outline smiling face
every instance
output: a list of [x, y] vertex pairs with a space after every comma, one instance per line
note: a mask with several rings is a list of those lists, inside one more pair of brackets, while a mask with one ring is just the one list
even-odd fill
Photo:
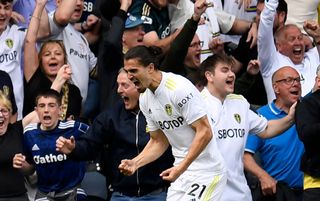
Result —
[[59, 116], [61, 109], [61, 108], [56, 98], [52, 97], [50, 97], [40, 96], [37, 100], [37, 104], [35, 109], [38, 115], [41, 125], [41, 129], [44, 130], [50, 130], [54, 129], [57, 125], [59, 120]]
[[[273, 77], [273, 88], [276, 95], [277, 100], [276, 101], [277, 105], [283, 109], [284, 111], [289, 110], [292, 104], [296, 102], [301, 96], [301, 83], [296, 79], [300, 79], [300, 75], [299, 74], [294, 68], [290, 67], [283, 67], [276, 71]], [[289, 80], [294, 81], [291, 83], [289, 83]]]
[[56, 42], [51, 42], [44, 44], [39, 54], [40, 56], [40, 60], [43, 72], [44, 72], [47, 77], [52, 80], [55, 78], [59, 70], [64, 63], [65, 65], [65, 53], [62, 47]]
[[303, 38], [303, 34], [301, 32], [299, 28], [294, 25], [286, 25], [285, 29], [281, 31], [277, 40], [277, 47], [279, 52], [284, 55], [290, 58], [293, 63], [296, 64], [300, 64], [302, 61], [304, 57], [305, 50], [305, 46]]
[[7, 2], [5, 3], [0, 3], [0, 33], [2, 33], [6, 28], [9, 23], [12, 13], [12, 3]]
[[128, 74], [128, 78], [133, 82], [136, 87], [138, 91], [138, 92], [143, 93], [151, 84], [152, 80], [149, 74], [149, 70], [148, 72], [149, 66], [145, 67], [139, 63], [140, 62], [136, 59], [130, 59], [128, 60], [124, 60], [124, 68], [125, 70]]
[[205, 75], [208, 81], [208, 86], [212, 88], [216, 97], [222, 100], [224, 100], [227, 95], [233, 93], [234, 89], [235, 75], [233, 71], [232, 70], [231, 65], [221, 62], [219, 62], [215, 65], [214, 72], [210, 71], [205, 71]]
[[120, 96], [123, 100], [124, 101], [125, 107], [127, 110], [134, 110], [138, 109], [139, 92], [138, 91], [134, 83], [129, 80], [128, 77], [127, 73], [125, 71], [121, 71], [123, 72], [120, 72], [117, 79], [118, 87], [117, 91]]

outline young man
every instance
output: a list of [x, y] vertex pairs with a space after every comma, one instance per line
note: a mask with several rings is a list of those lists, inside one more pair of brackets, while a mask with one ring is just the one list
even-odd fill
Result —
[[[302, 201], [303, 177], [303, 173], [299, 170], [301, 158], [304, 151], [303, 143], [299, 139], [295, 125], [293, 125], [281, 135], [270, 139], [262, 139], [255, 135], [249, 135], [246, 144], [246, 149], [244, 155], [244, 166], [246, 170], [250, 172], [258, 178], [260, 182], [260, 185], [258, 191], [262, 192], [261, 196], [271, 196], [275, 197], [277, 193], [281, 191], [277, 188], [277, 184], [282, 183], [292, 190], [292, 195], [296, 201]], [[266, 105], [258, 109], [257, 112], [268, 119], [279, 119], [287, 115], [291, 106], [301, 98], [301, 79], [299, 73], [294, 68], [286, 66], [281, 68], [274, 73], [272, 82], [276, 98], [273, 102]], [[261, 160], [261, 168], [256, 162], [253, 156], [257, 152]]]
[[85, 167], [84, 162], [69, 160], [66, 155], [56, 151], [56, 141], [61, 135], [67, 138], [73, 136], [77, 139], [80, 134], [87, 132], [88, 126], [80, 122], [70, 121], [63, 122], [59, 121], [59, 115], [61, 111], [61, 95], [56, 91], [52, 89], [39, 94], [36, 99], [36, 107], [35, 109], [39, 117], [40, 123], [29, 124], [24, 130], [24, 152], [25, 156], [21, 154], [16, 154], [14, 161], [14, 166], [17, 168], [23, 168], [22, 163], [27, 162], [34, 165], [38, 178], [38, 191], [36, 195], [36, 199], [51, 200], [64, 200], [68, 201], [75, 200], [77, 195], [77, 188], [83, 178], [85, 171]]
[[[131, 175], [139, 168], [159, 158], [170, 144], [175, 158], [174, 166], [162, 172], [160, 176], [164, 179], [172, 182], [168, 192], [167, 200], [173, 201], [180, 200], [219, 200], [224, 188], [226, 182], [225, 171], [223, 160], [216, 146], [216, 141], [212, 134], [212, 129], [207, 117], [207, 111], [200, 96], [199, 92], [186, 78], [170, 73], [162, 72], [158, 70], [160, 48], [142, 46], [138, 46], [128, 51], [124, 59], [124, 68], [128, 73], [129, 79], [134, 82], [140, 93], [140, 107], [146, 119], [151, 138], [143, 151], [137, 156], [130, 160], [122, 160], [119, 168], [122, 173], [126, 175]], [[199, 6], [205, 6], [204, 2]]]
[[13, 0], [0, 0], [1, 23], [0, 24], [0, 40], [2, 41], [0, 51], [0, 69], [6, 72], [10, 75], [14, 89], [15, 99], [17, 105], [18, 111], [18, 120], [22, 120], [23, 101], [24, 97], [23, 86], [23, 74], [21, 70], [21, 53], [25, 36], [25, 32], [19, 29], [18, 26], [9, 24], [11, 18], [12, 12], [12, 6]]
[[207, 106], [209, 118], [213, 123], [214, 132], [217, 137], [217, 144], [220, 151], [226, 162], [228, 179], [226, 188], [220, 200], [225, 201], [229, 200], [248, 201], [252, 200], [250, 191], [244, 175], [242, 158], [243, 156], [245, 143], [249, 132], [258, 134], [261, 138], [269, 138], [279, 134], [288, 128], [293, 124], [294, 106], [290, 111], [287, 116], [279, 120], [268, 121], [263, 117], [258, 115], [249, 109], [250, 105], [241, 95], [232, 94], [234, 89], [235, 75], [231, 68], [233, 63], [231, 57], [224, 55], [217, 54], [207, 58], [201, 65], [201, 69], [205, 87], [201, 93]]

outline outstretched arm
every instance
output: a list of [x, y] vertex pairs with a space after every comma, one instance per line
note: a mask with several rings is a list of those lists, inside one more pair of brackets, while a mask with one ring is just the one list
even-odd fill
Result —
[[37, 49], [36, 48], [36, 44], [38, 36], [40, 24], [41, 23], [41, 18], [47, 14], [43, 14], [44, 10], [47, 0], [37, 0], [36, 6], [34, 11], [31, 17], [30, 23], [26, 34], [24, 45], [24, 76], [27, 82], [31, 79], [32, 76], [36, 71], [39, 65]]
[[290, 108], [288, 115], [280, 119], [274, 120], [269, 120], [266, 129], [261, 133], [258, 136], [262, 138], [271, 138], [276, 136], [282, 133], [286, 130], [293, 125], [294, 121], [295, 108], [297, 103], [296, 101]]

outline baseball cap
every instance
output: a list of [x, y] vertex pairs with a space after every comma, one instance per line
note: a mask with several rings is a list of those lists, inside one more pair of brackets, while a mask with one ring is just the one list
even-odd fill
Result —
[[140, 16], [134, 16], [130, 14], [129, 13], [125, 23], [125, 27], [126, 29], [133, 28], [144, 23], [144, 22], [141, 18]]

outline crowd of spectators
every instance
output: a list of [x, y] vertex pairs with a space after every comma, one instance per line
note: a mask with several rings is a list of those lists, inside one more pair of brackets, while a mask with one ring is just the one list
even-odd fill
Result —
[[[150, 138], [145, 136], [148, 131], [146, 120], [139, 107], [138, 92], [134, 86], [139, 84], [136, 79], [127, 79], [125, 55], [136, 47], [150, 47], [151, 54], [157, 55], [157, 71], [177, 73], [193, 83], [203, 96], [213, 96], [209, 103], [205, 98], [203, 104], [212, 110], [208, 114], [219, 151], [225, 161], [227, 174], [227, 178], [226, 191], [228, 195], [222, 195], [221, 201], [232, 198], [243, 201], [274, 199], [279, 191], [289, 191], [296, 201], [320, 200], [320, 159], [317, 146], [320, 120], [317, 116], [319, 104], [320, 29], [320, 0], [307, 1], [299, 0], [104, 0], [0, 0], [0, 149], [6, 152], [0, 158], [0, 185], [0, 200], [17, 200], [60, 199], [67, 194], [66, 200], [121, 200], [124, 196], [140, 198], [152, 193], [162, 194], [153, 199], [164, 201], [169, 183], [161, 181], [160, 173], [174, 164], [170, 149], [163, 157], [127, 178], [117, 169], [123, 159], [130, 159], [141, 153]], [[296, 125], [290, 120], [275, 129], [267, 123], [267, 119], [272, 122], [287, 116], [292, 116], [290, 106], [296, 107]], [[106, 190], [99, 194], [88, 190], [85, 197], [86, 175], [90, 172], [98, 173], [90, 184]], [[58, 167], [74, 169], [69, 174], [79, 174], [69, 181], [53, 181], [58, 178]], [[55, 141], [61, 136], [71, 145], [66, 150], [56, 147]], [[243, 176], [246, 171], [256, 179], [257, 185], [253, 185], [250, 177], [250, 195]], [[270, 139], [259, 139], [268, 129], [279, 135]], [[30, 133], [42, 136], [43, 142], [30, 140]], [[38, 179], [33, 185], [26, 181], [27, 190], [22, 185], [24, 176], [28, 182], [34, 177]], [[142, 57], [144, 67], [148, 68], [152, 61]], [[87, 173], [82, 172], [84, 164], [77, 160], [85, 160]], [[61, 162], [65, 163], [61, 166], [45, 165]], [[261, 119], [254, 112], [267, 118]], [[103, 179], [103, 186], [96, 181]], [[51, 173], [51, 178], [43, 175]]]

